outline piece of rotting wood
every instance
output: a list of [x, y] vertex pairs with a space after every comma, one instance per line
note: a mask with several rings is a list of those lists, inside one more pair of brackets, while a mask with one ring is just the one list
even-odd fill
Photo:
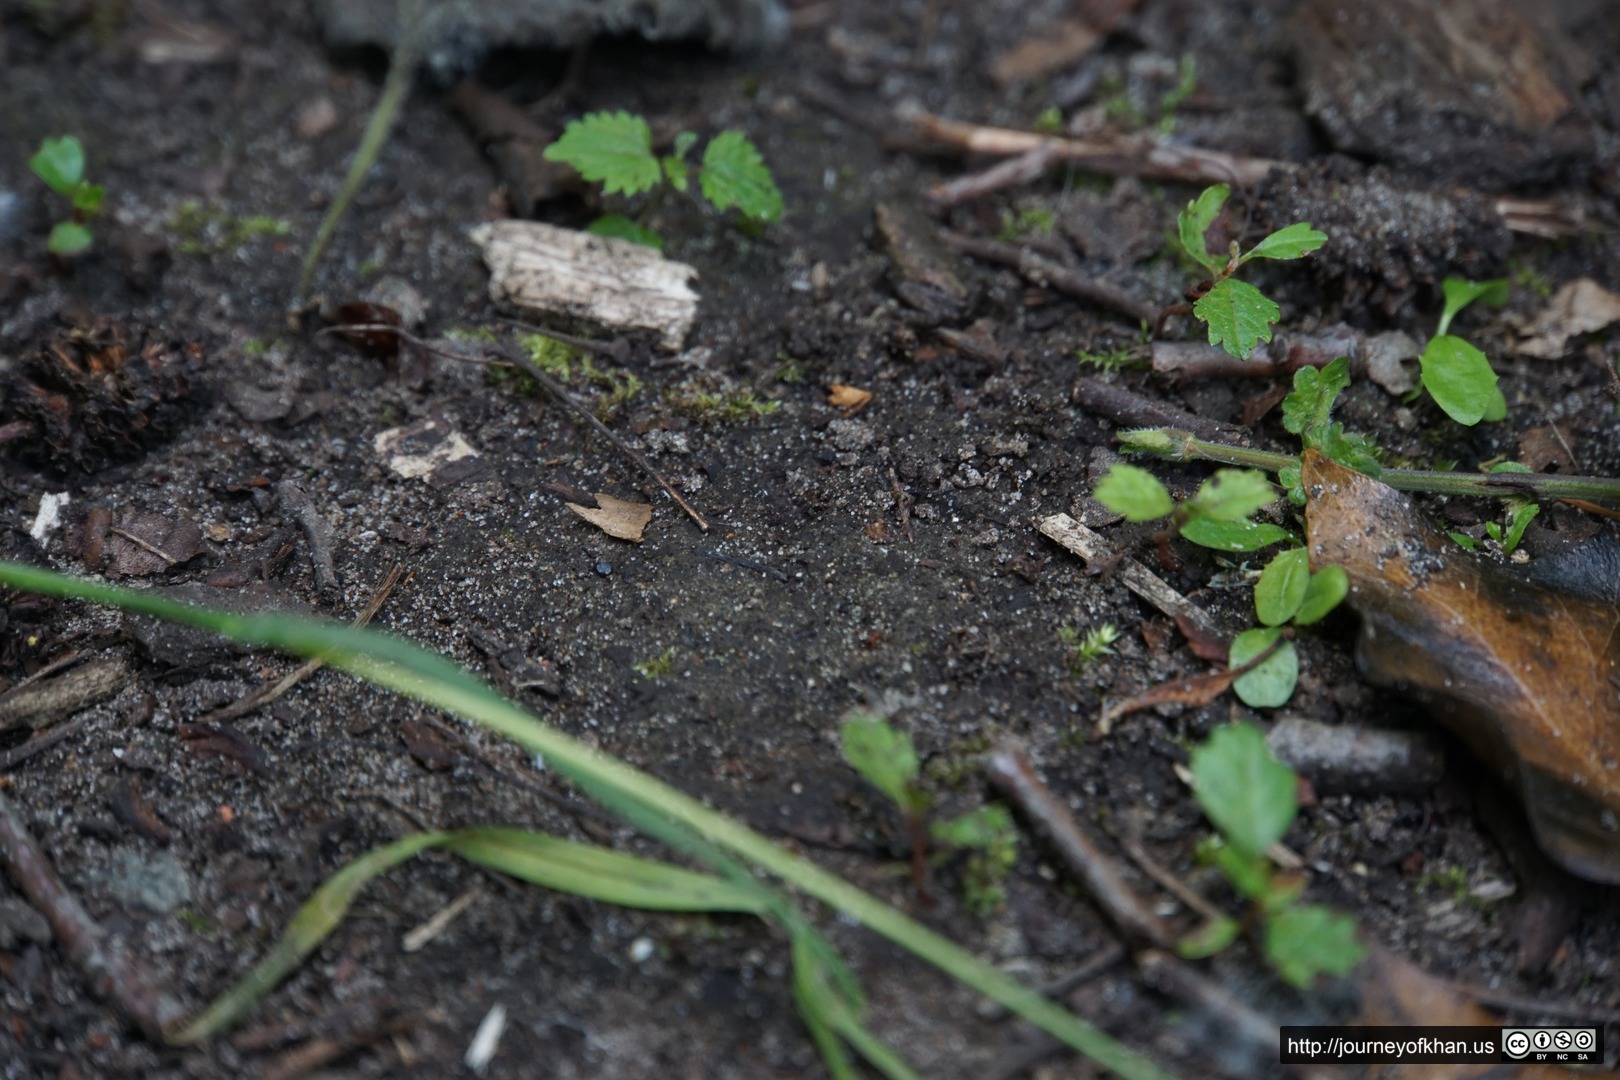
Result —
[[113, 657], [91, 662], [54, 677], [14, 688], [0, 697], [0, 731], [20, 726], [42, 729], [87, 707], [112, 696], [129, 682], [129, 668], [122, 658]]
[[698, 296], [689, 283], [696, 275], [695, 269], [642, 245], [530, 221], [507, 220], [483, 225], [471, 231], [472, 240], [480, 246], [491, 272], [489, 291], [493, 301], [555, 316], [579, 319], [618, 329], [643, 329], [657, 332], [665, 348], [680, 350], [695, 318]]
[[[1216, 636], [1222, 634], [1204, 610], [1190, 601], [1137, 560], [1127, 557], [1119, 560], [1117, 572], [1120, 579], [1129, 589], [1167, 615], [1185, 618], [1199, 629]], [[1057, 514], [1039, 520], [1037, 526], [1039, 531], [1090, 563], [1114, 558], [1115, 554], [1104, 538], [1066, 514]]]

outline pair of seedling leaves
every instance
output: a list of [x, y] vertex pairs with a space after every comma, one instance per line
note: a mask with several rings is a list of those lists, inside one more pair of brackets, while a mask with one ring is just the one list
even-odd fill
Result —
[[[686, 159], [699, 137], [690, 131], [676, 135], [671, 154], [660, 157], [653, 153], [650, 128], [643, 118], [621, 111], [592, 113], [569, 123], [560, 138], [544, 150], [544, 158], [573, 166], [586, 181], [603, 183], [603, 194], [636, 195], [666, 185], [680, 194], [689, 190], [691, 168]], [[727, 130], [714, 137], [706, 146], [698, 173], [699, 191], [719, 211], [735, 206], [749, 220], [761, 223], [778, 221], [783, 211], [783, 199], [755, 144], [742, 132]], [[596, 220], [587, 229], [594, 234], [614, 237], [661, 249], [663, 239], [654, 231], [622, 215], [610, 214]]]
[[[1231, 191], [1226, 184], [1206, 188], [1178, 217], [1178, 241], [1189, 257], [1213, 277], [1195, 288], [1194, 316], [1207, 325], [1209, 342], [1239, 359], [1247, 359], [1262, 341], [1271, 342], [1280, 307], [1256, 288], [1234, 276], [1241, 267], [1256, 259], [1297, 260], [1321, 247], [1329, 238], [1307, 223], [1295, 223], [1272, 233], [1244, 253], [1234, 240], [1225, 258], [1208, 252], [1205, 235], [1227, 203]], [[1473, 282], [1449, 277], [1443, 283], [1444, 305], [1437, 330], [1420, 357], [1421, 382], [1439, 407], [1456, 422], [1471, 426], [1483, 420], [1497, 421], [1506, 417], [1506, 403], [1486, 356], [1466, 340], [1448, 333], [1454, 316], [1477, 299], [1499, 307], [1508, 298], [1506, 281]]]
[[83, 145], [75, 136], [44, 139], [39, 150], [29, 159], [30, 168], [49, 188], [68, 200], [72, 209], [72, 219], [56, 223], [48, 238], [48, 250], [57, 255], [76, 254], [89, 248], [94, 240], [85, 222], [100, 212], [105, 198], [105, 187], [91, 184], [84, 180], [86, 158]]

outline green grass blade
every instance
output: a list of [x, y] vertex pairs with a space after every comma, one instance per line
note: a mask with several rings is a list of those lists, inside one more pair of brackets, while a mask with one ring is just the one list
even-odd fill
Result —
[[309, 956], [343, 919], [357, 894], [370, 881], [429, 847], [442, 843], [448, 834], [431, 832], [410, 835], [353, 860], [321, 885], [297, 911], [277, 944], [230, 990], [169, 1036], [171, 1045], [189, 1045], [203, 1041], [231, 1025]]
[[19, 564], [0, 561], [0, 585], [51, 595], [89, 600], [213, 630], [241, 641], [311, 657], [475, 722], [508, 737], [593, 793], [609, 792], [679, 824], [707, 842], [764, 869], [887, 938], [1045, 1030], [1078, 1051], [1129, 1080], [1168, 1080], [1171, 1075], [1074, 1015], [864, 891], [659, 780], [543, 724], [441, 656], [388, 634], [286, 615], [220, 613]]
[[478, 864], [534, 884], [617, 905], [648, 910], [695, 912], [729, 912], [764, 915], [767, 907], [758, 896], [717, 877], [591, 845], [582, 844], [530, 830], [491, 827], [457, 832], [443, 845], [445, 849]]

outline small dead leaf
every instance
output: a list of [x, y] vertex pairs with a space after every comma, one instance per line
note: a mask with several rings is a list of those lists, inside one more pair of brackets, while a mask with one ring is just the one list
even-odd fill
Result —
[[338, 306], [328, 320], [337, 330], [338, 335], [364, 353], [377, 357], [394, 356], [399, 351], [400, 339], [396, 333], [382, 327], [401, 327], [405, 321], [398, 310], [368, 301], [352, 301]]
[[1518, 353], [1544, 359], [1559, 359], [1565, 354], [1569, 339], [1605, 328], [1620, 319], [1620, 295], [1605, 289], [1589, 278], [1581, 278], [1564, 286], [1552, 298], [1542, 312], [1521, 331], [1525, 339], [1518, 345]]
[[206, 523], [203, 528], [208, 540], [221, 543], [229, 541], [234, 535], [233, 531], [229, 526], [218, 523]]
[[103, 548], [107, 561], [106, 574], [113, 578], [146, 576], [162, 572], [192, 559], [203, 551], [203, 532], [196, 522], [188, 520], [171, 520], [159, 514], [136, 510], [111, 526]]
[[886, 523], [880, 520], [867, 524], [863, 531], [868, 538], [875, 542], [882, 543], [888, 540], [888, 531]]
[[586, 507], [572, 502], [564, 503], [570, 510], [614, 538], [640, 543], [643, 539], [643, 531], [653, 516], [652, 505], [621, 500], [598, 491], [594, 496], [598, 504], [596, 508]]
[[1605, 883], [1620, 883], [1620, 703], [1611, 680], [1620, 677], [1620, 612], [1612, 602], [1543, 583], [1465, 552], [1425, 518], [1404, 494], [1307, 450], [1302, 469], [1311, 569], [1341, 565], [1350, 579], [1349, 600], [1363, 618], [1356, 661], [1370, 682], [1401, 688], [1423, 702], [1515, 787], [1527, 811], [1537, 843], [1556, 861], [1577, 875]]
[[1553, 472], [1576, 473], [1578, 469], [1569, 444], [1552, 424], [1528, 429], [1519, 437], [1517, 460], [1535, 472]]
[[[1356, 974], [1361, 990], [1361, 1008], [1358, 1023], [1367, 1026], [1462, 1027], [1499, 1028], [1503, 1021], [1453, 986], [1383, 947], [1374, 945]], [[1538, 1063], [1508, 1064], [1438, 1065], [1432, 1064], [1384, 1065], [1368, 1072], [1384, 1080], [1548, 1080], [1573, 1075], [1566, 1070]]]
[[836, 383], [828, 386], [828, 403], [833, 407], [855, 411], [864, 408], [873, 398], [873, 392], [842, 383]]

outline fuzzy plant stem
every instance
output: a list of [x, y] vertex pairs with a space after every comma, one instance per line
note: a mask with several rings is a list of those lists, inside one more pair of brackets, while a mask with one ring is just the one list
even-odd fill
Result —
[[[1620, 479], [1505, 472], [1486, 474], [1457, 473], [1400, 469], [1383, 469], [1376, 478], [1397, 490], [1480, 497], [1528, 496], [1538, 500], [1553, 499], [1583, 500], [1608, 505], [1620, 505]], [[1203, 460], [1276, 472], [1299, 463], [1300, 457], [1203, 440], [1185, 431], [1165, 428], [1121, 432], [1118, 437], [1128, 450], [1154, 454], [1174, 460]]]
[[297, 289], [299, 301], [308, 296], [315, 273], [339, 225], [386, 142], [408, 96], [421, 37], [423, 0], [397, 0], [398, 37], [382, 92], [340, 189], [322, 221], [302, 264]]

